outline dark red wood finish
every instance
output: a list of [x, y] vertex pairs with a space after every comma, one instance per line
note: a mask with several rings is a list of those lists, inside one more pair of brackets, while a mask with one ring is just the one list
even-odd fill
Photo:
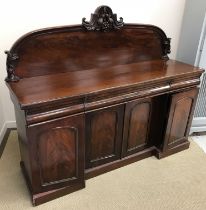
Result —
[[[118, 37], [116, 32], [103, 33], [99, 32], [95, 33], [91, 32], [84, 32], [81, 26], [75, 27], [73, 31], [69, 28], [67, 33], [62, 28], [59, 31], [39, 36], [35, 36], [31, 39], [27, 39], [24, 44], [19, 46], [18, 50], [18, 54], [20, 58], [18, 65], [15, 71], [20, 78], [27, 78], [37, 76], [47, 75], [59, 73], [99, 68], [105, 68], [117, 65], [123, 65], [147, 60], [158, 59], [162, 56], [161, 42], [158, 34], [153, 31], [149, 28], [140, 28], [138, 31], [138, 27], [126, 26], [122, 29], [118, 31]], [[24, 68], [20, 67], [24, 65]]]
[[84, 115], [76, 115], [45, 122], [29, 126], [27, 130], [30, 148], [31, 148], [30, 157], [33, 170], [32, 181], [32, 187], [34, 192], [37, 193], [58, 188], [58, 187], [62, 187], [76, 183], [82, 183], [84, 180], [84, 164], [85, 160], [84, 155], [84, 121], [85, 123]]
[[[103, 68], [107, 68], [112, 66], [129, 64], [138, 62], [164, 58], [166, 49], [165, 46], [166, 36], [162, 30], [155, 26], [149, 25], [125, 24], [124, 27], [118, 30], [118, 37], [117, 35], [117, 31], [111, 31], [107, 33], [85, 31], [84, 28], [80, 25], [47, 29], [32, 32], [21, 38], [15, 43], [9, 53], [12, 55], [16, 55], [15, 64], [15, 73], [20, 79], [25, 78], [68, 72], [75, 71], [83, 71], [88, 69]], [[9, 55], [9, 62], [15, 59], [11, 60]]]
[[124, 65], [120, 65], [107, 68], [103, 68], [72, 72], [28, 78], [21, 79], [18, 83], [9, 83], [9, 87], [15, 94], [23, 109], [27, 109], [31, 110], [31, 113], [35, 113], [42, 109], [43, 104], [44, 106], [44, 111], [49, 106], [55, 106], [55, 109], [65, 107], [71, 110], [73, 108], [79, 112], [85, 107], [81, 104], [86, 102], [86, 108], [89, 109], [91, 101], [104, 100], [116, 97], [112, 104], [118, 99], [120, 103], [123, 94], [129, 97], [135, 96], [139, 97], [139, 95], [148, 90], [150, 94], [161, 91], [163, 92], [172, 90], [178, 88], [191, 86], [199, 84], [199, 78], [202, 72], [201, 70], [190, 65], [171, 60], [166, 62], [162, 60], [155, 60], [153, 61], [149, 61]]
[[177, 146], [178, 145], [183, 142], [187, 141], [188, 136], [194, 110], [198, 92], [198, 88], [195, 88], [190, 90], [174, 94], [171, 95], [171, 105], [168, 120], [165, 136], [164, 145], [163, 151], [170, 149]]
[[147, 157], [154, 155], [159, 158], [165, 157], [188, 148], [189, 144], [187, 139], [198, 91], [196, 86], [200, 84], [200, 77], [203, 71], [196, 67], [173, 60], [169, 60], [167, 55], [170, 51], [170, 40], [160, 28], [150, 25], [124, 24], [122, 17], [118, 21], [116, 16], [108, 6], [102, 6], [97, 9], [88, 23], [84, 18], [82, 25], [69, 26], [44, 29], [27, 34], [18, 40], [7, 54], [7, 76], [6, 80], [15, 109], [21, 157], [21, 166], [31, 193], [33, 204], [37, 205], [85, 187], [85, 179], [90, 178]]
[[96, 166], [100, 165], [119, 159], [121, 155], [122, 137], [123, 126], [123, 122], [124, 106], [120, 105], [92, 112], [86, 114], [86, 168], [96, 167]]
[[149, 99], [139, 100], [130, 102], [126, 104], [125, 114], [124, 125], [124, 138], [122, 150], [123, 150], [123, 156], [131, 155], [148, 147], [149, 138], [148, 140], [149, 134], [150, 124], [152, 105], [152, 101], [150, 97]]

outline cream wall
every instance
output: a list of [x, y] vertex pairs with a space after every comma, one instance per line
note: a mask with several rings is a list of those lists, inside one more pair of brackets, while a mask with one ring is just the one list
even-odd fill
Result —
[[101, 1], [97, 0], [83, 1], [76, 0], [76, 1], [61, 0], [57, 1], [42, 0], [30, 1], [26, 0], [10, 1], [3, 0], [5, 1], [1, 1], [0, 14], [0, 89], [1, 87], [0, 96], [5, 116], [5, 121], [15, 121], [15, 118], [12, 104], [9, 97], [8, 91], [3, 81], [6, 75], [5, 62], [6, 64], [6, 57], [3, 52], [5, 50], [9, 50], [13, 43], [22, 35], [30, 31], [44, 27], [48, 27], [62, 25], [77, 24], [81, 23], [82, 17], [90, 18], [90, 13], [94, 12], [97, 6], [104, 5], [110, 6], [117, 15], [123, 17], [125, 23], [140, 23], [153, 24], [161, 27], [172, 40], [172, 52], [169, 58], [175, 58], [177, 49], [181, 25], [185, 2], [185, 0], [129, 0], [125, 1], [109, 0]]
[[5, 123], [5, 119], [4, 115], [3, 110], [1, 99], [0, 97], [0, 144], [2, 140], [6, 130], [5, 129], [5, 125], [4, 127]]
[[0, 98], [0, 134], [1, 132], [1, 128], [2, 130], [5, 120], [3, 110], [3, 108], [2, 103]]

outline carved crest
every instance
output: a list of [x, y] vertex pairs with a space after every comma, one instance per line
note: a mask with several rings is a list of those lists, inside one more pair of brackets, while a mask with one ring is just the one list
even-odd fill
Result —
[[121, 18], [120, 16], [119, 22], [117, 19], [117, 15], [113, 13], [110, 7], [106, 6], [100, 6], [95, 10], [94, 14], [91, 14], [91, 17], [90, 22], [87, 22], [85, 17], [82, 20], [82, 24], [87, 30], [92, 31], [101, 31], [105, 32], [117, 29], [120, 29], [124, 25], [122, 16]]
[[16, 82], [20, 80], [20, 78], [19, 77], [15, 75], [15, 73], [14, 69], [17, 63], [17, 61], [19, 58], [17, 54], [12, 53], [9, 51], [5, 51], [5, 54], [7, 54], [7, 60], [6, 64], [7, 68], [7, 76], [5, 80], [7, 82]]

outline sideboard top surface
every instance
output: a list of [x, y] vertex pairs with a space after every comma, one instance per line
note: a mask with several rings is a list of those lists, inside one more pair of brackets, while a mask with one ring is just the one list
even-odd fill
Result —
[[191, 75], [195, 75], [199, 76], [203, 71], [199, 69], [187, 64], [172, 60], [166, 62], [161, 60], [156, 60], [152, 61], [148, 61], [123, 65], [114, 66], [106, 68], [98, 68], [82, 71], [77, 71], [34, 77], [21, 79], [18, 83], [10, 83], [8, 85], [17, 98], [21, 106], [27, 106], [40, 103], [78, 96], [97, 94], [103, 91], [114, 90], [130, 86], [137, 86], [142, 84], [146, 86], [153, 82], [167, 81], [168, 83], [175, 79], [187, 77]]
[[[169, 87], [175, 81], [179, 80], [179, 85], [184, 82], [184, 84], [197, 85], [202, 71], [192, 66], [175, 61], [169, 60], [168, 54], [170, 53], [170, 38], [167, 37], [163, 30], [154, 25], [132, 24], [123, 24], [123, 18], [117, 19], [117, 15], [112, 12], [111, 8], [104, 6], [99, 6], [91, 16], [89, 23], [84, 17], [81, 25], [66, 26], [43, 29], [31, 32], [23, 36], [15, 42], [10, 51], [6, 51], [7, 57], [7, 75], [6, 82], [12, 94], [21, 107], [25, 109], [32, 106], [60, 103], [66, 100], [75, 101], [79, 104], [85, 103], [92, 98], [92, 101], [99, 100], [99, 94], [101, 94], [101, 99], [112, 97], [114, 98], [119, 94], [125, 95], [134, 92], [138, 92], [141, 88], [146, 89], [153, 84], [151, 90], [161, 86]], [[198, 81], [190, 82], [195, 79]]]

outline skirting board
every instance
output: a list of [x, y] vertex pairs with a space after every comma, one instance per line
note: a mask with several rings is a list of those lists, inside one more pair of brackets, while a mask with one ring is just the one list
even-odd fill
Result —
[[195, 132], [205, 132], [206, 130], [206, 117], [197, 117], [199, 118], [194, 118], [192, 122], [192, 125], [190, 130], [190, 134], [194, 133]]
[[6, 121], [0, 131], [0, 146], [5, 135], [8, 128], [16, 128], [16, 121], [7, 121], [7, 123]]

